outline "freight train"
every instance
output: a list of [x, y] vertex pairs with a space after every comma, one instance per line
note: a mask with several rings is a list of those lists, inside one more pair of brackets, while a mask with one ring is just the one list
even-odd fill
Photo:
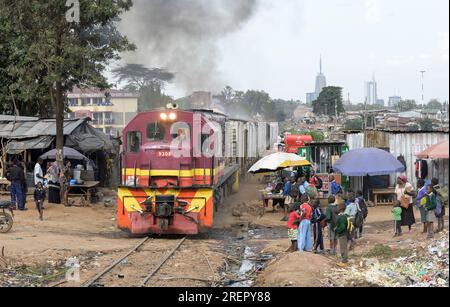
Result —
[[275, 144], [278, 133], [278, 123], [263, 123], [245, 120], [234, 119], [222, 114], [207, 110], [181, 110], [169, 105], [167, 109], [155, 110], [139, 114], [123, 129], [123, 149], [120, 159], [120, 184], [118, 190], [118, 228], [133, 234], [141, 235], [148, 234], [195, 234], [213, 227], [215, 214], [229, 194], [238, 190], [240, 178], [257, 159], [265, 154]]

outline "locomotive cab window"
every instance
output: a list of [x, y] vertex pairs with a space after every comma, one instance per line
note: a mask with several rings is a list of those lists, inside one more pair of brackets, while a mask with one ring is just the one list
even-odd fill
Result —
[[147, 139], [150, 141], [161, 141], [165, 140], [165, 132], [166, 132], [165, 128], [163, 124], [159, 122], [152, 122], [154, 123], [149, 123], [147, 126]]
[[132, 132], [127, 132], [126, 138], [127, 142], [127, 152], [135, 153], [139, 153], [140, 149], [141, 142], [142, 140], [142, 136], [141, 132], [134, 131]]
[[191, 129], [189, 124], [178, 122], [179, 123], [174, 123], [171, 127], [171, 132], [170, 130], [172, 142], [173, 141], [190, 141], [190, 133]]

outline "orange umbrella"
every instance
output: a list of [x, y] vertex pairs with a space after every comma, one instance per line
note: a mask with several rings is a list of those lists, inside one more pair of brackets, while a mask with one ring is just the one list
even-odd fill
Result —
[[434, 145], [422, 152], [416, 155], [418, 158], [425, 159], [449, 159], [449, 142], [448, 140], [435, 145]]

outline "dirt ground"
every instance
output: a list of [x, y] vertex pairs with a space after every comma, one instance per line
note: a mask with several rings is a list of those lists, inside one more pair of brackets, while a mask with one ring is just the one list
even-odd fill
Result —
[[[285, 222], [280, 221], [284, 213], [264, 209], [260, 200], [260, 190], [264, 187], [254, 178], [251, 182], [243, 183], [239, 193], [230, 196], [226, 204], [216, 216], [214, 229], [205, 234], [189, 238], [175, 254], [149, 282], [149, 286], [173, 286], [196, 287], [233, 284], [233, 279], [238, 280], [237, 273], [244, 250], [251, 248], [259, 257], [266, 256], [263, 267], [254, 273], [254, 286], [321, 286], [321, 280], [324, 272], [335, 265], [338, 259], [306, 253], [286, 253], [289, 244]], [[15, 212], [14, 226], [11, 232], [0, 235], [0, 261], [0, 286], [48, 286], [64, 278], [66, 260], [76, 257], [80, 264], [80, 283], [67, 283], [62, 286], [80, 286], [114, 261], [143, 239], [132, 238], [116, 228], [115, 204], [101, 203], [87, 207], [67, 207], [49, 204], [45, 205], [44, 221], [40, 221], [33, 204], [29, 202], [27, 207], [31, 210], [24, 212]], [[177, 243], [180, 237], [153, 238], [136, 253], [129, 257], [98, 282], [97, 286], [137, 286], [145, 276]], [[397, 246], [407, 244], [414, 240], [425, 240], [425, 235], [420, 234], [421, 226], [416, 224], [411, 234], [406, 234], [400, 238], [392, 238], [393, 228], [389, 207], [370, 208], [363, 238], [359, 240], [355, 251], [350, 254], [351, 259], [369, 250], [377, 244]], [[236, 225], [244, 227], [236, 232]], [[233, 273], [233, 262], [237, 262]], [[415, 219], [419, 218], [418, 211]]]

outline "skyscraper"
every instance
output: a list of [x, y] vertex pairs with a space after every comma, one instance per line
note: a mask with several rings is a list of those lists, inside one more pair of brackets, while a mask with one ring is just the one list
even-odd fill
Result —
[[319, 96], [323, 89], [323, 88], [327, 86], [326, 79], [326, 78], [322, 71], [322, 57], [320, 57], [320, 69], [319, 73], [316, 78], [315, 87], [315, 93]]
[[370, 105], [374, 105], [378, 103], [377, 84], [377, 83], [375, 79], [375, 75], [374, 73], [372, 81], [365, 82], [365, 91], [366, 103]]
[[312, 102], [318, 98], [323, 89], [323, 88], [327, 86], [326, 79], [326, 78], [322, 71], [322, 57], [320, 57], [320, 69], [315, 81], [315, 91], [310, 93], [306, 93], [306, 100], [307, 104]]

